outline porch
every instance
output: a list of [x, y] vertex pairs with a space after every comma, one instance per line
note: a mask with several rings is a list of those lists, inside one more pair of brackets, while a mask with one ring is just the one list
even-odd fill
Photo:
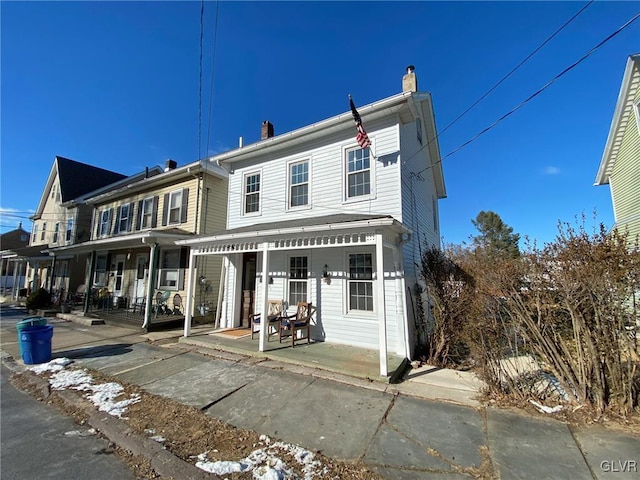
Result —
[[259, 338], [251, 339], [250, 329], [233, 328], [229, 329], [205, 330], [192, 331], [189, 337], [180, 337], [179, 343], [252, 357], [257, 360], [264, 359], [297, 365], [301, 367], [310, 367], [373, 381], [393, 383], [400, 379], [406, 366], [405, 358], [392, 354], [387, 354], [388, 369], [389, 373], [387, 377], [380, 376], [380, 355], [379, 351], [326, 342], [301, 343], [292, 348], [290, 341], [279, 342], [277, 338], [267, 341], [263, 351], [259, 351]]

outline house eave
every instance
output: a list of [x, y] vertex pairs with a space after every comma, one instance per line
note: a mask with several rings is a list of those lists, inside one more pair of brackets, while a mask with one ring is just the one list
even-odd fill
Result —
[[80, 254], [100, 250], [114, 250], [140, 247], [144, 245], [150, 246], [154, 244], [163, 245], [174, 245], [177, 240], [188, 238], [193, 234], [188, 234], [170, 233], [152, 230], [143, 232], [115, 237], [110, 237], [94, 240], [72, 245], [50, 248], [47, 251], [55, 255], [67, 253]]
[[[320, 138], [330, 133], [342, 131], [347, 128], [354, 128], [353, 117], [350, 111], [281, 135], [276, 136], [214, 156], [210, 157], [209, 160], [218, 164], [228, 164], [246, 159], [264, 150], [275, 151]], [[366, 128], [366, 123], [398, 112], [411, 96], [421, 97], [425, 92], [404, 92], [379, 101], [357, 108]]]
[[[629, 55], [627, 62], [613, 116], [603, 155], [598, 170], [594, 183], [595, 186], [604, 185], [609, 183], [609, 177], [613, 170], [626, 125], [630, 122], [629, 118], [633, 116], [633, 101], [635, 94], [640, 84], [640, 54]], [[623, 124], [623, 118], [627, 118], [627, 122]]]

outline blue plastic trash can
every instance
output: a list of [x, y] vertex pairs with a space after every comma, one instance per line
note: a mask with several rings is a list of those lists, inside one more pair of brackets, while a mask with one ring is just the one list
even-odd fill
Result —
[[52, 358], [52, 346], [53, 326], [49, 325], [41, 326], [37, 325], [35, 326], [29, 326], [22, 329], [19, 334], [19, 339], [21, 350], [22, 359], [25, 364], [36, 364], [49, 362]]
[[20, 334], [22, 330], [28, 327], [35, 326], [43, 326], [47, 325], [47, 319], [43, 317], [36, 316], [32, 316], [24, 319], [17, 323], [16, 327], [18, 336], [18, 340], [20, 349], [20, 353], [22, 356], [22, 344], [20, 340]]

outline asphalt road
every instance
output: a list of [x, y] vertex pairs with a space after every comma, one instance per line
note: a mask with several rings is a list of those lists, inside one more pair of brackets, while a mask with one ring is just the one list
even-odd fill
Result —
[[80, 426], [53, 407], [38, 401], [15, 388], [8, 380], [11, 373], [3, 364], [0, 371], [0, 433], [1, 437], [0, 468], [1, 479], [32, 480], [37, 478], [60, 479], [124, 480], [136, 478], [128, 467], [109, 446], [109, 441], [90, 433], [87, 426]]

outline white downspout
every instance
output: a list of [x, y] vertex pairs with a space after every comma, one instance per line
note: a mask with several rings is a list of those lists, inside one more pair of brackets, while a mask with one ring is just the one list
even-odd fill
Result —
[[378, 321], [379, 319], [379, 347], [380, 369], [380, 375], [386, 377], [388, 373], [387, 346], [386, 317], [385, 298], [384, 275], [383, 237], [381, 232], [376, 232], [376, 287], [378, 300], [376, 306], [379, 310]]
[[190, 249], [187, 285], [185, 312], [184, 337], [188, 337], [190, 335], [191, 331], [192, 314], [194, 301], [195, 279], [195, 258], [196, 256], [193, 248]]

